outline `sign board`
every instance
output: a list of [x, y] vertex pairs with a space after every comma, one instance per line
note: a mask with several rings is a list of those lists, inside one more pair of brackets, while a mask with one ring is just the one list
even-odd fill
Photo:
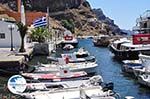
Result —
[[19, 75], [15, 75], [11, 77], [8, 81], [7, 86], [10, 92], [12, 92], [14, 94], [23, 93], [25, 91], [27, 83], [26, 82], [25, 78]]
[[135, 34], [137, 35], [133, 35], [133, 44], [150, 44], [150, 34]]

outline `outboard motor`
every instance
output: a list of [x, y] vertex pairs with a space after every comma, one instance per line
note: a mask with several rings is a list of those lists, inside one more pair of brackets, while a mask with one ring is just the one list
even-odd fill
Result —
[[103, 89], [103, 91], [113, 90], [114, 88], [114, 84], [111, 82], [109, 83], [104, 84]]
[[89, 85], [87, 86], [92, 85], [96, 86], [101, 85], [102, 82], [103, 84], [103, 78], [99, 75], [95, 76], [94, 76], [89, 79], [86, 83], [86, 85]]

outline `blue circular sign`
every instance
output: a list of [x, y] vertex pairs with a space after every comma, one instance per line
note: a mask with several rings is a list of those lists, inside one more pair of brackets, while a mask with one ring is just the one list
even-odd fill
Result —
[[19, 75], [15, 75], [13, 76], [9, 79], [7, 84], [8, 88], [10, 91], [11, 92], [14, 94], [23, 93], [25, 91], [27, 83], [26, 82], [25, 78]]

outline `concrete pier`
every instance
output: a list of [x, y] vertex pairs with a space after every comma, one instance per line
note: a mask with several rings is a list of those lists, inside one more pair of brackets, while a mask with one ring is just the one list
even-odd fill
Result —
[[18, 56], [24, 56], [25, 57], [25, 61], [28, 61], [32, 58], [33, 54], [33, 48], [29, 48], [25, 50], [27, 51], [22, 53], [16, 52], [15, 55]]
[[0, 48], [0, 70], [4, 72], [9, 72], [7, 73], [11, 72], [10, 73], [12, 72], [19, 73], [20, 71], [23, 67], [25, 62], [29, 60], [32, 54], [33, 50], [32, 48], [26, 49], [26, 52], [22, 53], [18, 53], [20, 52], [13, 50], [15, 51], [10, 51], [10, 48]]

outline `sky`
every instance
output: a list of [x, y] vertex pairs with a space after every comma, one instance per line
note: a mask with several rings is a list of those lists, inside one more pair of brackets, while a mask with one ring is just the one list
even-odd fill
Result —
[[128, 29], [132, 30], [132, 29], [136, 24], [136, 19], [140, 17], [140, 15], [142, 15], [146, 10], [150, 10], [150, 0], [88, 0], [92, 8], [101, 8], [104, 14], [108, 17], [109, 17], [114, 20], [115, 24], [116, 24], [122, 29]]

